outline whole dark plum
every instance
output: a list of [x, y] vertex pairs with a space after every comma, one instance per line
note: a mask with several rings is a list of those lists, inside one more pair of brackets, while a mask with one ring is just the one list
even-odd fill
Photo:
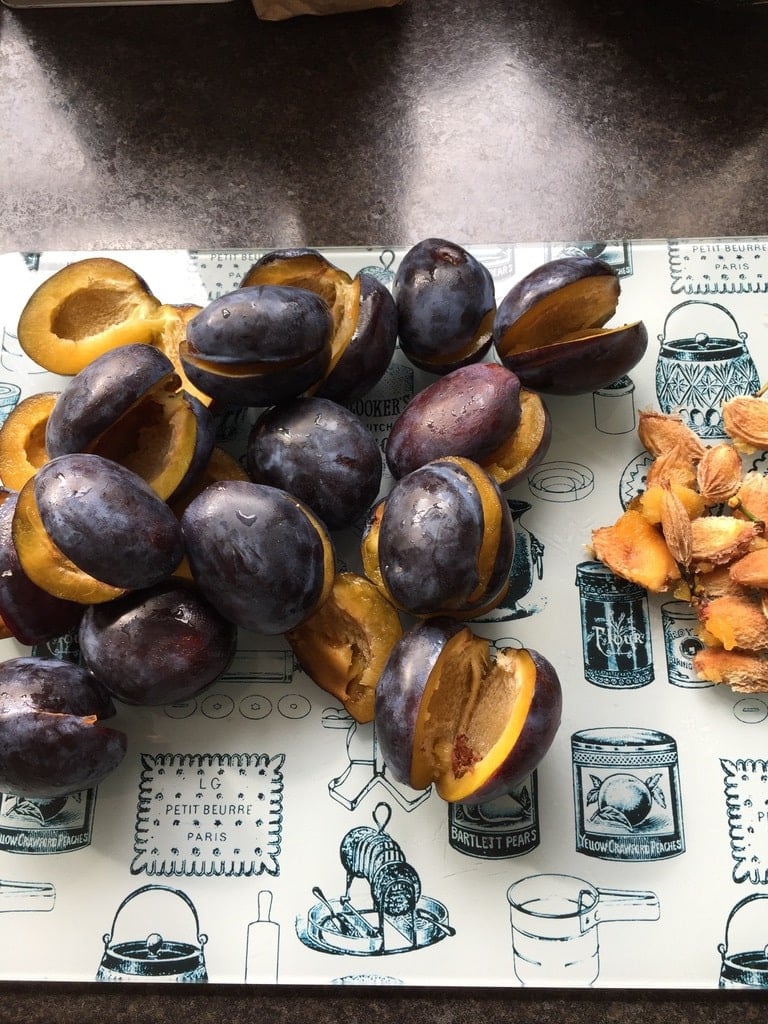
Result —
[[333, 321], [329, 308], [321, 296], [307, 289], [265, 284], [243, 287], [216, 299], [189, 321], [185, 338], [178, 347], [181, 364], [190, 382], [202, 392], [226, 404], [249, 406], [265, 406], [300, 394], [321, 381], [330, 364]]
[[12, 523], [18, 496], [11, 493], [0, 505], [0, 616], [15, 638], [23, 644], [32, 645], [65, 633], [78, 624], [84, 610], [81, 604], [53, 596], [34, 583], [23, 570], [13, 541]]
[[462, 456], [480, 463], [511, 438], [518, 426], [521, 418], [520, 383], [516, 375], [498, 364], [478, 363], [459, 368], [440, 378], [414, 396], [393, 424], [386, 445], [386, 462], [394, 477], [399, 478], [433, 460], [448, 455]]
[[12, 659], [0, 665], [0, 789], [4, 792], [30, 798], [47, 798], [78, 792], [97, 785], [117, 768], [125, 756], [127, 745], [126, 735], [119, 730], [102, 725], [100, 719], [114, 714], [114, 708], [109, 697], [84, 669], [69, 662], [31, 657]]
[[389, 365], [397, 343], [397, 311], [393, 295], [384, 284], [370, 274], [362, 272], [358, 276], [360, 284], [359, 306], [357, 320], [353, 334], [344, 350], [315, 393], [319, 397], [323, 397], [341, 402], [352, 401], [368, 393], [381, 378]]
[[398, 327], [401, 349], [410, 361], [419, 368], [441, 374], [481, 359], [491, 347], [495, 301], [495, 291], [492, 277], [486, 267], [460, 245], [441, 238], [428, 238], [414, 245], [404, 256], [395, 275], [393, 290], [398, 316]]
[[136, 705], [161, 705], [189, 699], [209, 685], [225, 671], [234, 655], [237, 642], [237, 627], [223, 616], [189, 583], [179, 580], [165, 582], [145, 590], [135, 591], [111, 602], [90, 606], [84, 614], [79, 631], [79, 645], [85, 665], [99, 682], [119, 700]]
[[130, 589], [150, 586], [169, 576], [177, 567], [184, 553], [180, 524], [168, 506], [144, 480], [123, 466], [95, 454], [78, 453], [54, 458], [40, 469], [31, 482], [42, 525], [56, 547], [81, 570], [98, 580], [115, 587]]
[[[480, 466], [468, 459], [454, 457], [435, 460], [398, 480], [384, 500], [377, 504], [362, 543], [365, 573], [380, 583], [398, 608], [417, 616], [448, 615], [470, 619], [500, 603], [507, 589], [514, 554], [515, 538], [510, 510], [497, 485]], [[366, 554], [366, 546], [375, 550], [374, 558]]]
[[269, 635], [283, 633], [295, 627], [327, 598], [333, 586], [335, 559], [330, 539], [324, 526], [304, 504], [281, 489], [262, 484], [229, 480], [211, 484], [186, 507], [181, 520], [188, 558], [194, 580], [203, 594], [220, 613], [243, 628]]
[[249, 437], [246, 456], [246, 468], [254, 481], [278, 487], [298, 498], [311, 508], [331, 530], [348, 526], [366, 512], [378, 494], [383, 469], [381, 451], [372, 434], [359, 417], [345, 407], [327, 399], [304, 396], [265, 410], [256, 421]]

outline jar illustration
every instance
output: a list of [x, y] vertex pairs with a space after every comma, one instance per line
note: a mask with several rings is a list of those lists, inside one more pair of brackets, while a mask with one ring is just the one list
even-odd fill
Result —
[[697, 634], [698, 618], [695, 611], [687, 601], [673, 600], [662, 604], [661, 612], [668, 680], [670, 684], [686, 688], [702, 688], [715, 685], [709, 682], [698, 678], [693, 663], [694, 656], [705, 646]]
[[[747, 333], [740, 330], [732, 314], [723, 306], [698, 300], [688, 300], [675, 307], [667, 314], [660, 339], [661, 347], [656, 366], [656, 393], [661, 410], [666, 413], [679, 413], [683, 419], [703, 440], [719, 440], [726, 436], [722, 425], [721, 404], [732, 397], [753, 393], [760, 388], [759, 374], [746, 346]], [[675, 325], [690, 324], [691, 307], [697, 307], [696, 324], [699, 328], [693, 336], [675, 337]]]
[[576, 571], [576, 582], [580, 592], [580, 604], [584, 673], [587, 680], [597, 686], [624, 689], [643, 687], [653, 681], [654, 675], [647, 594], [644, 588], [616, 576], [600, 562], [589, 561], [578, 564]]
[[494, 800], [478, 804], [448, 804], [449, 826], [449, 843], [452, 848], [468, 856], [490, 859], [512, 858], [526, 854], [537, 847], [540, 841], [538, 813], [537, 776], [535, 770], [504, 795]]
[[635, 384], [629, 376], [624, 375], [615, 381], [593, 393], [593, 408], [596, 429], [605, 434], [620, 434], [633, 432], [636, 425], [634, 398]]
[[508, 499], [507, 502], [512, 516], [515, 533], [515, 547], [513, 560], [509, 576], [509, 588], [502, 604], [484, 616], [477, 618], [479, 622], [501, 621], [526, 617], [539, 609], [526, 607], [520, 604], [531, 590], [535, 581], [543, 579], [543, 563], [544, 545], [522, 521], [522, 517], [533, 507], [528, 501]]
[[578, 731], [571, 738], [577, 852], [611, 861], [646, 861], [664, 859], [682, 854], [685, 849], [676, 740], [667, 734], [650, 728], [622, 728], [603, 727]]

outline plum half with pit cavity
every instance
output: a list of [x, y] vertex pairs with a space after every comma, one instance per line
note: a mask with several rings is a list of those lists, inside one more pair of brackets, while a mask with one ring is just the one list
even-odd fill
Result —
[[377, 685], [375, 716], [378, 743], [385, 762], [397, 780], [421, 791], [433, 783], [440, 797], [449, 802], [478, 804], [504, 795], [538, 766], [548, 751], [561, 724], [562, 694], [558, 675], [552, 663], [533, 649], [509, 648], [495, 651], [486, 638], [475, 635], [468, 626], [438, 617], [419, 624], [405, 632], [392, 651]]

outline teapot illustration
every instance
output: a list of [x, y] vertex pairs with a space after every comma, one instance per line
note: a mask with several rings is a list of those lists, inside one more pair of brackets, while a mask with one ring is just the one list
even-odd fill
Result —
[[[661, 410], [666, 413], [678, 413], [696, 434], [706, 440], [719, 440], [726, 436], [722, 425], [721, 404], [731, 398], [756, 392], [760, 386], [759, 374], [746, 346], [747, 333], [740, 330], [731, 312], [721, 305], [700, 300], [687, 300], [674, 307], [667, 315], [660, 338], [661, 346], [656, 366], [656, 393]], [[692, 322], [685, 314], [692, 311], [690, 307], [697, 307], [702, 319], [701, 327], [710, 329], [700, 329], [692, 336], [670, 336], [670, 321], [680, 325]]]

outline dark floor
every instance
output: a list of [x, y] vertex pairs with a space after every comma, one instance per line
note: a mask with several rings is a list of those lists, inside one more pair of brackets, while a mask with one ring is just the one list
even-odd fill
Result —
[[[257, 20], [247, 0], [220, 4], [21, 11], [0, 7], [0, 249], [252, 247], [292, 244], [384, 246], [409, 243], [434, 233], [465, 242], [768, 234], [768, 7], [732, 14], [671, 0], [407, 0], [397, 9], [268, 24]], [[749, 1024], [764, 1021], [768, 1005], [760, 993], [586, 993], [510, 991], [377, 992], [124, 986], [0, 985], [0, 1022], [180, 1022], [247, 1021], [388, 1022], [563, 1024]]]

